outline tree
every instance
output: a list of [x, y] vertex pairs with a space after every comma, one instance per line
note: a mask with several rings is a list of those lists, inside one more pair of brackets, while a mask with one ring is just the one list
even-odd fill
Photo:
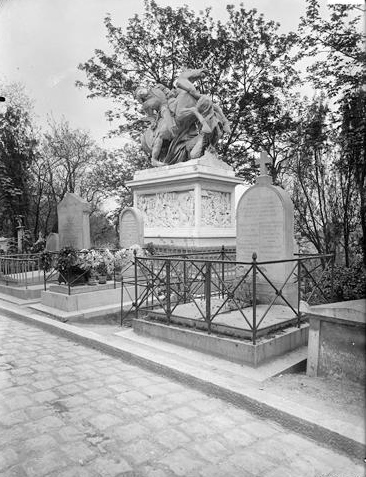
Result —
[[324, 18], [321, 14], [318, 0], [307, 0], [307, 7], [305, 16], [301, 18], [299, 29], [302, 50], [301, 55], [313, 58], [312, 64], [308, 68], [309, 78], [318, 89], [326, 90], [330, 96], [340, 97], [348, 94], [352, 94], [364, 86], [365, 80], [364, 67], [366, 59], [365, 44], [365, 35], [363, 31], [362, 19], [365, 12], [360, 6], [337, 4], [328, 5], [329, 19]]
[[295, 209], [296, 228], [300, 235], [313, 245], [318, 253], [332, 253], [337, 250], [338, 260], [350, 266], [355, 251], [352, 242], [352, 237], [357, 230], [358, 220], [357, 191], [353, 177], [352, 166], [344, 156], [337, 126], [334, 122], [334, 114], [326, 104], [324, 96], [320, 96], [307, 103], [303, 103], [299, 112], [298, 128], [294, 137], [294, 142], [288, 168], [288, 172], [292, 186]]
[[[105, 19], [108, 39], [113, 51], [110, 55], [100, 50], [95, 50], [95, 56], [78, 67], [86, 73], [87, 83], [79, 81], [76, 85], [90, 89], [89, 97], [110, 97], [119, 107], [107, 113], [110, 119], [124, 120], [114, 132], [129, 134], [134, 139], [138, 138], [144, 126], [144, 121], [134, 96], [136, 88], [160, 83], [171, 89], [178, 75], [184, 69], [205, 67], [210, 71], [208, 79], [200, 81], [198, 88], [220, 104], [231, 125], [231, 133], [224, 136], [219, 152], [242, 175], [250, 180], [253, 178], [253, 151], [265, 148], [272, 159], [272, 167], [277, 170], [285, 155], [283, 151], [283, 124], [288, 121], [288, 113], [281, 105], [297, 79], [291, 50], [296, 43], [296, 34], [282, 34], [278, 32], [279, 25], [267, 20], [254, 9], [246, 11], [242, 6], [237, 10], [232, 6], [227, 7], [229, 18], [228, 23], [214, 22], [208, 9], [197, 15], [186, 6], [175, 9], [159, 7], [153, 0], [145, 0], [145, 12], [141, 17], [137, 15], [130, 19], [126, 32], [113, 24], [109, 15]], [[257, 124], [260, 118], [260, 130]]]
[[90, 187], [98, 187], [104, 191], [106, 195], [115, 199], [117, 206], [114, 215], [116, 220], [120, 211], [124, 208], [132, 205], [132, 196], [131, 191], [126, 182], [133, 179], [134, 173], [138, 170], [145, 169], [151, 167], [150, 162], [146, 156], [136, 145], [130, 144], [126, 144], [122, 149], [116, 150], [107, 154], [103, 161], [98, 164], [93, 170], [90, 175]]
[[340, 156], [335, 165], [336, 171], [339, 177], [339, 187], [342, 193], [343, 226], [345, 245], [345, 261], [349, 262], [349, 252], [350, 223], [354, 220], [349, 217], [350, 211], [356, 210], [361, 224], [362, 235], [361, 242], [363, 253], [363, 262], [366, 267], [366, 185], [365, 181], [366, 167], [365, 145], [366, 130], [365, 81], [364, 65], [366, 60], [365, 43], [366, 37], [363, 32], [362, 15], [366, 11], [359, 6], [353, 5], [329, 5], [329, 18], [325, 19], [320, 14], [319, 0], [307, 0], [307, 8], [305, 16], [301, 20], [299, 29], [301, 40], [302, 54], [314, 58], [312, 65], [308, 67], [309, 78], [315, 87], [323, 89], [333, 100], [334, 120], [337, 133], [336, 147], [340, 146]]
[[100, 248], [116, 248], [117, 236], [116, 230], [112, 222], [106, 213], [101, 211], [102, 210], [97, 210], [91, 215], [90, 220], [90, 228], [91, 242], [93, 247]]
[[[347, 177], [349, 182], [353, 181], [358, 197], [358, 202], [357, 213], [361, 227], [362, 236], [360, 241], [363, 257], [363, 262], [366, 267], [366, 91], [359, 90], [352, 95], [346, 95], [341, 103], [342, 121], [340, 132], [340, 141], [342, 154], [338, 164], [338, 168]], [[347, 201], [344, 205], [347, 214], [349, 209]]]
[[[67, 192], [77, 193], [91, 203], [94, 211], [104, 196], [104, 192], [95, 181], [91, 184], [93, 169], [103, 163], [105, 152], [97, 146], [88, 133], [79, 129], [72, 129], [67, 121], [63, 120], [59, 123], [49, 121], [50, 131], [44, 134], [39, 160], [35, 162], [33, 169], [34, 184], [33, 195], [33, 209], [36, 216], [42, 217], [42, 228], [46, 233], [57, 228], [57, 205], [63, 198]], [[39, 224], [39, 219], [34, 221]]]
[[37, 155], [37, 138], [32, 121], [32, 105], [21, 84], [14, 83], [1, 85], [2, 93], [6, 99], [3, 112], [0, 112], [0, 232], [5, 235], [16, 235], [16, 216], [23, 216], [24, 224], [28, 227], [30, 200], [30, 168]]

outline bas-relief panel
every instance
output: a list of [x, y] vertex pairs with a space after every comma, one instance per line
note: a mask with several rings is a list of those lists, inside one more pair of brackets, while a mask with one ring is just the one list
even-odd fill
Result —
[[214, 191], [210, 190], [203, 190], [201, 196], [201, 225], [221, 227], [232, 227], [231, 199], [231, 193], [227, 192]]
[[143, 215], [144, 223], [145, 227], [163, 227], [168, 228], [194, 226], [195, 222], [194, 190], [189, 191], [163, 192], [152, 194], [143, 194], [137, 196], [137, 207]]

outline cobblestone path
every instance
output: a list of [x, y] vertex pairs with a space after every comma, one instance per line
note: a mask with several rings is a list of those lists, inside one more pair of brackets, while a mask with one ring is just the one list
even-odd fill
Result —
[[364, 466], [266, 420], [261, 419], [227, 403], [181, 384], [79, 344], [11, 319], [0, 317], [0, 476], [41, 477], [145, 476], [156, 477], [173, 476], [196, 477], [297, 477], [363, 477]]

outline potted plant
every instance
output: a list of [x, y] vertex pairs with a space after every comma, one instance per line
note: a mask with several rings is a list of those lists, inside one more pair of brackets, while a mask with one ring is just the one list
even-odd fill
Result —
[[102, 257], [96, 267], [96, 271], [98, 276], [98, 283], [101, 284], [105, 284], [107, 280], [108, 269], [107, 264]]

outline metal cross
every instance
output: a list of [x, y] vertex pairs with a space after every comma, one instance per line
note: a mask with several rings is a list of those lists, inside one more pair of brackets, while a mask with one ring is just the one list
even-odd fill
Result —
[[268, 175], [267, 164], [270, 163], [270, 159], [265, 151], [261, 151], [260, 154], [260, 158], [258, 159], [256, 159], [256, 165], [257, 163], [260, 167], [260, 175]]

